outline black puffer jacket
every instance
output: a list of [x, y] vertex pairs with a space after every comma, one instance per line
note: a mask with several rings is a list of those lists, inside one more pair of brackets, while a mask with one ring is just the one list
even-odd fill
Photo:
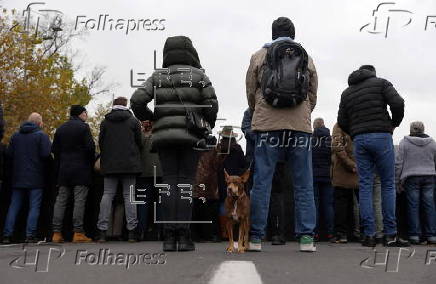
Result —
[[[390, 82], [384, 79], [376, 77], [376, 73], [368, 70], [356, 70], [348, 78], [349, 87], [342, 93], [337, 122], [344, 132], [353, 137], [359, 134], [368, 133], [392, 133], [394, 128], [399, 126], [404, 116], [404, 100], [397, 92]], [[391, 119], [387, 109], [389, 104], [392, 115]]]
[[108, 114], [106, 115], [100, 127], [99, 144], [101, 153], [100, 162], [102, 175], [119, 174], [125, 174], [134, 175], [142, 173], [142, 166], [140, 156], [140, 151], [142, 147], [142, 136], [140, 123], [132, 114], [129, 110], [113, 110]]
[[313, 133], [312, 146], [312, 153], [313, 175], [314, 181], [327, 182], [331, 181], [330, 180], [331, 152], [331, 141], [330, 130], [325, 127], [320, 127], [315, 129]]
[[[190, 147], [196, 143], [199, 138], [188, 131], [186, 125], [186, 111], [189, 110], [198, 112], [202, 114], [205, 120], [209, 122], [212, 128], [214, 127], [218, 110], [218, 104], [214, 89], [209, 79], [202, 70], [195, 67], [200, 67], [198, 57], [192, 44], [188, 37], [179, 36], [167, 38], [164, 49], [164, 59], [163, 66], [168, 68], [168, 73], [165, 71], [155, 71], [151, 77], [146, 81], [143, 87], [136, 90], [131, 98], [131, 106], [137, 118], [141, 120], [150, 119], [147, 104], [155, 98], [154, 117], [156, 121], [153, 126], [153, 150], [164, 147], [170, 147], [174, 145], [184, 145]], [[212, 107], [197, 108], [187, 108], [182, 105], [209, 105]], [[153, 93], [156, 86], [156, 94]]]

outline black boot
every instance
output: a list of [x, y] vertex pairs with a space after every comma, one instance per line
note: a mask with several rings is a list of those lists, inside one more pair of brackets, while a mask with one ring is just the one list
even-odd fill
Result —
[[175, 232], [176, 231], [167, 229], [165, 231], [164, 229], [163, 247], [163, 251], [175, 251], [177, 250], [177, 246]]
[[221, 242], [221, 238], [216, 234], [213, 234], [211, 237], [210, 242], [215, 243], [219, 243]]
[[38, 239], [36, 237], [32, 236], [27, 236], [25, 240], [25, 243], [37, 243], [38, 241]]
[[376, 247], [376, 242], [375, 237], [367, 236], [365, 236], [364, 240], [362, 242], [362, 246], [369, 247]]
[[272, 241], [272, 245], [285, 245], [286, 242], [285, 242], [284, 238], [280, 235], [274, 235], [274, 237], [273, 235], [271, 239]]
[[132, 230], [128, 231], [128, 242], [137, 242], [138, 240], [138, 239], [137, 235], [136, 230]]
[[195, 246], [191, 238], [191, 234], [190, 229], [181, 229], [179, 230], [178, 243], [178, 251], [193, 251], [195, 250]]
[[11, 242], [11, 237], [9, 236], [4, 236], [2, 242], [4, 244], [10, 244]]
[[100, 230], [99, 231], [97, 242], [103, 243], [101, 242], [106, 242], [106, 231]]

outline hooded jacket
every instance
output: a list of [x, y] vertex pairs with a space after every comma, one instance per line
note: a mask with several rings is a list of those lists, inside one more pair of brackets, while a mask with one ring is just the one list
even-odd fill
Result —
[[[363, 69], [355, 71], [349, 76], [348, 81], [349, 86], [342, 94], [339, 109], [337, 121], [342, 130], [348, 134], [353, 138], [358, 134], [371, 133], [392, 133], [394, 128], [399, 126], [404, 116], [404, 100], [397, 92], [390, 82], [384, 79], [376, 77], [376, 73], [372, 71]], [[392, 119], [390, 116], [387, 109], [388, 104], [392, 114]]]
[[114, 109], [109, 113], [107, 114], [100, 126], [99, 143], [101, 153], [100, 162], [102, 175], [123, 174], [136, 175], [142, 173], [142, 168], [140, 155], [140, 151], [142, 147], [142, 138], [140, 122], [135, 118], [129, 110]]
[[[163, 57], [164, 57], [163, 67], [168, 70], [156, 70], [147, 80], [143, 86], [135, 91], [131, 98], [131, 105], [136, 117], [141, 120], [145, 120], [150, 119], [147, 114], [147, 104], [154, 99], [155, 103], [153, 119], [157, 121], [153, 124], [153, 137], [152, 148], [155, 150], [176, 145], [191, 147], [195, 145], [200, 138], [187, 130], [186, 117], [187, 111], [192, 111], [200, 113], [213, 129], [215, 125], [218, 109], [218, 104], [214, 89], [208, 77], [202, 70], [198, 56], [189, 38], [181, 36], [168, 38], [165, 44]], [[186, 105], [203, 105], [206, 107], [198, 107], [192, 108], [186, 107]]]
[[436, 176], [435, 166], [436, 168], [436, 142], [429, 136], [426, 135], [421, 137], [411, 136], [405, 136], [401, 141], [399, 145], [395, 168], [396, 170], [396, 176], [402, 184], [408, 177], [415, 176]]
[[25, 122], [20, 127], [19, 131], [13, 134], [7, 149], [7, 154], [12, 162], [12, 188], [41, 189], [44, 187], [44, 171], [46, 167], [46, 163], [51, 151], [51, 143], [47, 134], [42, 131], [39, 126], [31, 122]]
[[313, 175], [314, 181], [326, 182], [330, 182], [330, 177], [331, 155], [331, 141], [330, 130], [325, 127], [320, 127], [315, 129], [313, 133], [312, 144], [312, 155]]

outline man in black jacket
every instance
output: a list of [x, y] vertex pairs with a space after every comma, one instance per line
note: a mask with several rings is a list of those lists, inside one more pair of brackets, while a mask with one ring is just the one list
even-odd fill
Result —
[[61, 125], [56, 131], [53, 142], [52, 149], [58, 169], [58, 174], [57, 183], [59, 189], [54, 208], [53, 223], [53, 233], [52, 242], [63, 242], [62, 229], [65, 209], [69, 198], [72, 192], [74, 197], [73, 221], [74, 233], [73, 242], [91, 242], [92, 240], [84, 235], [83, 224], [85, 206], [89, 188], [91, 183], [93, 166], [95, 154], [95, 144], [89, 126], [85, 122], [87, 118], [87, 111], [82, 105], [72, 105], [70, 111], [70, 120]]
[[[350, 75], [348, 80], [349, 86], [342, 94], [337, 120], [340, 127], [352, 137], [355, 146], [354, 150], [357, 163], [359, 178], [359, 189], [360, 212], [365, 238], [362, 245], [371, 247], [375, 246], [375, 227], [372, 194], [374, 170], [377, 169], [381, 179], [382, 187], [383, 221], [384, 225], [385, 246], [409, 246], [408, 242], [404, 241], [397, 237], [397, 228], [395, 212], [395, 170], [394, 165], [395, 161], [392, 134], [394, 129], [400, 125], [404, 115], [404, 101], [389, 81], [376, 77], [376, 69], [370, 65], [364, 65]], [[387, 105], [389, 105], [392, 117], [388, 114]]]
[[136, 176], [142, 172], [142, 166], [140, 157], [140, 153], [142, 146], [142, 136], [140, 123], [127, 108], [127, 98], [123, 97], [119, 97], [114, 100], [112, 111], [106, 115], [100, 127], [99, 142], [101, 153], [101, 172], [104, 176], [104, 191], [100, 206], [100, 210], [97, 227], [100, 231], [99, 241], [104, 242], [106, 239], [106, 233], [109, 223], [109, 217], [112, 212], [112, 202], [116, 193], [118, 183], [122, 182], [127, 229], [129, 232], [129, 241], [136, 241], [136, 234], [135, 230], [138, 224], [136, 204], [132, 203], [130, 199], [130, 191], [134, 192], [134, 188], [136, 181]]
[[[320, 235], [320, 227], [324, 227], [327, 239], [332, 239], [334, 231], [334, 194], [331, 182], [330, 170], [331, 164], [331, 141], [330, 130], [325, 127], [324, 120], [321, 118], [316, 118], [313, 123], [312, 154], [313, 180], [315, 201], [317, 213], [317, 220], [316, 233]], [[324, 221], [324, 226], [320, 226], [320, 218]]]

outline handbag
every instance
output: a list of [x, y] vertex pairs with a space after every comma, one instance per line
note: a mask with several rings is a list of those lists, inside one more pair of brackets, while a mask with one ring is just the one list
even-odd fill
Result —
[[201, 139], [204, 139], [208, 137], [212, 132], [211, 126], [210, 126], [209, 122], [207, 122], [201, 114], [195, 111], [188, 110], [185, 105], [183, 101], [179, 95], [177, 91], [177, 87], [176, 89], [173, 83], [172, 86], [173, 91], [185, 109], [186, 115], [185, 114], [187, 128], [189, 132], [190, 132]]
[[188, 130], [200, 137], [202, 138], [206, 138], [210, 133], [211, 135], [211, 128], [209, 123], [204, 119], [202, 115], [197, 112], [190, 111], [186, 111], [186, 121]]

